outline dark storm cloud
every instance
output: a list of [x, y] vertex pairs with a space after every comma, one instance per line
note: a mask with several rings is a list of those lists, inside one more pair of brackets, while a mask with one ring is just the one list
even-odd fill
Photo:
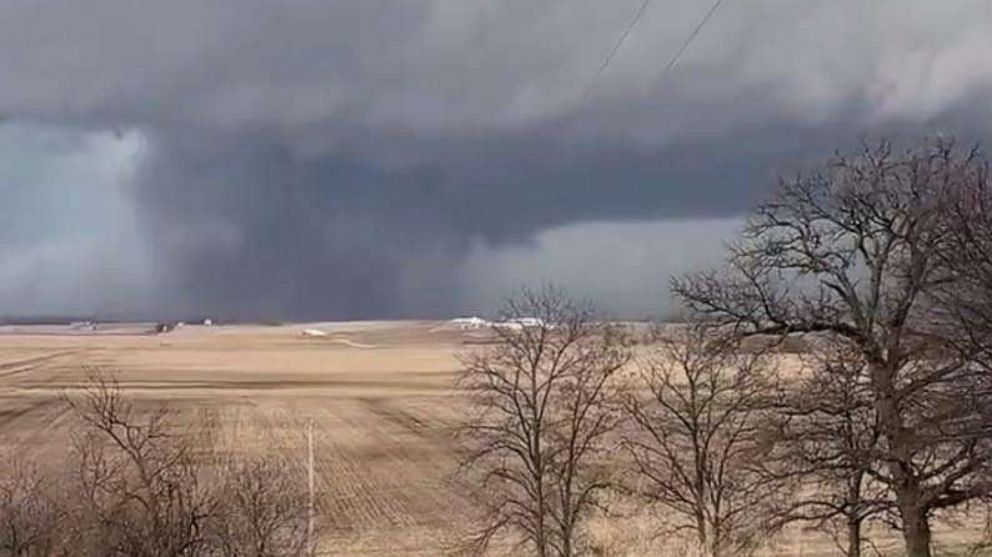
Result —
[[[956, 0], [935, 8], [931, 2], [789, 1], [727, 2], [674, 71], [659, 79], [660, 68], [708, 5], [657, 0], [590, 96], [581, 93], [639, 2], [486, 0], [229, 2], [180, 0], [168, 3], [98, 0], [93, 2], [0, 0], [0, 110], [22, 119], [90, 129], [136, 129], [150, 146], [126, 197], [136, 209], [141, 236], [163, 280], [149, 296], [157, 312], [206, 312], [229, 317], [351, 317], [447, 313], [480, 308], [472, 282], [485, 275], [485, 261], [526, 267], [531, 274], [567, 281], [583, 251], [561, 247], [611, 228], [581, 227], [581, 223], [737, 217], [772, 184], [776, 172], [803, 168], [868, 134], [950, 132], [981, 140], [989, 129], [986, 97], [992, 83], [992, 8], [983, 0]], [[500, 249], [518, 249], [555, 250], [537, 270], [532, 256], [501, 257]], [[716, 246], [728, 230], [703, 226], [695, 231], [702, 245]], [[615, 241], [648, 242], [644, 230], [685, 235], [690, 228], [644, 228]], [[646, 257], [645, 276], [679, 268], [676, 261], [657, 267]], [[590, 273], [608, 276], [613, 270], [598, 257]]]
[[[479, 244], [495, 247], [525, 245], [542, 230], [580, 222], [725, 217], [739, 215], [774, 183], [775, 173], [791, 160], [798, 168], [837, 146], [857, 141], [845, 134], [849, 128], [800, 129], [781, 124], [773, 130], [746, 129], [723, 141], [655, 148], [624, 147], [622, 142], [562, 149], [546, 137], [514, 134], [504, 138], [465, 138], [447, 148], [437, 146], [438, 157], [400, 164], [336, 155], [300, 156], [283, 144], [255, 141], [245, 137], [230, 140], [224, 153], [182, 145], [160, 145], [159, 154], [147, 166], [135, 195], [157, 251], [174, 266], [174, 282], [184, 294], [182, 307], [230, 317], [292, 316], [297, 318], [444, 315], [479, 307], [458, 294], [467, 289], [460, 277], [462, 263]], [[516, 274], [520, 284], [545, 280], [573, 280], [573, 276], [556, 274], [554, 266], [562, 258], [549, 257], [544, 268], [531, 266], [532, 275]], [[716, 245], [728, 235], [726, 227], [690, 231], [681, 241]], [[646, 259], [641, 270], [663, 288], [667, 278]], [[669, 244], [671, 239], [617, 236], [614, 240]], [[610, 276], [617, 268], [591, 266], [587, 272]], [[565, 252], [581, 261], [582, 249]], [[664, 270], [677, 273], [679, 267], [666, 262]], [[475, 262], [473, 282], [481, 274]]]

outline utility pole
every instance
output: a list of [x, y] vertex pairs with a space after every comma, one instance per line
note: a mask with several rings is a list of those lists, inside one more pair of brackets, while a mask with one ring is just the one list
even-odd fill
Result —
[[314, 517], [315, 513], [314, 492], [314, 451], [313, 436], [314, 422], [312, 418], [308, 418], [306, 425], [307, 449], [308, 500], [307, 513], [307, 556], [312, 557], [315, 555], [314, 533]]

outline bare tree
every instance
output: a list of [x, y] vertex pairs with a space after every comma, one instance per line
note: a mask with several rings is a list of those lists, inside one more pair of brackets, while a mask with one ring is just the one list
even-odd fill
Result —
[[707, 326], [698, 324], [674, 331], [661, 331], [657, 350], [641, 367], [641, 385], [627, 396], [624, 406], [633, 426], [624, 436], [624, 444], [635, 466], [634, 483], [638, 492], [675, 514], [674, 529], [693, 531], [704, 556], [719, 557], [748, 554], [770, 533], [772, 512], [782, 493], [783, 480], [763, 473], [762, 461], [771, 451], [764, 429], [773, 406], [775, 377], [769, 359], [760, 352], [742, 351], [734, 340]]
[[164, 408], [142, 415], [124, 398], [115, 379], [96, 372], [90, 372], [88, 385], [79, 397], [67, 399], [85, 428], [74, 437], [74, 450], [81, 509], [78, 519], [88, 523], [83, 525], [90, 553], [138, 557], [187, 556], [204, 554], [207, 546], [205, 531], [208, 519], [215, 510], [215, 498], [203, 481], [195, 458], [197, 447], [195, 439], [177, 432]]
[[887, 141], [851, 157], [836, 155], [824, 173], [783, 182], [775, 199], [759, 207], [745, 231], [744, 241], [732, 249], [728, 273], [703, 273], [675, 283], [675, 290], [694, 311], [734, 324], [744, 333], [789, 333], [819, 331], [845, 340], [855, 347], [867, 368], [866, 388], [878, 420], [879, 440], [869, 453], [872, 466], [867, 472], [892, 493], [908, 556], [931, 556], [931, 516], [988, 493], [992, 486], [987, 479], [990, 451], [988, 416], [982, 411], [992, 400], [984, 386], [986, 374], [976, 364], [976, 353], [960, 342], [961, 328], [950, 324], [936, 294], [950, 280], [940, 254], [947, 246], [947, 234], [941, 225], [951, 190], [983, 178], [983, 165], [973, 152], [960, 153], [947, 141], [936, 141], [898, 156]]
[[801, 480], [805, 488], [781, 511], [782, 521], [811, 521], [820, 529], [832, 525], [842, 527], [844, 542], [838, 542], [848, 557], [859, 557], [867, 541], [863, 533], [865, 522], [891, 509], [885, 488], [871, 476], [875, 448], [879, 441], [878, 417], [872, 404], [867, 367], [858, 352], [847, 343], [834, 341], [812, 343], [815, 347], [801, 358], [808, 373], [782, 389], [783, 395], [777, 417], [777, 457], [770, 459], [770, 473]]
[[224, 476], [218, 497], [218, 505], [211, 522], [211, 553], [224, 557], [285, 557], [306, 555], [308, 509], [305, 478], [300, 467], [290, 462], [271, 458], [250, 458], [246, 460], [232, 459], [222, 470]]
[[516, 535], [540, 557], [576, 555], [579, 523], [594, 506], [598, 492], [608, 486], [606, 472], [596, 465], [609, 435], [617, 425], [620, 413], [610, 404], [615, 393], [614, 377], [631, 357], [622, 334], [614, 327], [595, 321], [589, 310], [574, 305], [556, 289], [547, 287], [539, 291], [526, 291], [507, 305], [502, 322], [493, 327], [495, 342], [491, 346], [464, 356], [460, 383], [470, 395], [475, 414], [463, 429], [470, 447], [464, 463], [465, 470], [479, 474], [476, 498], [484, 508], [484, 526], [475, 538], [478, 550], [484, 549], [500, 531]]
[[67, 544], [71, 530], [65, 520], [70, 517], [64, 500], [55, 496], [53, 483], [35, 467], [18, 462], [5, 467], [6, 476], [0, 481], [0, 557], [38, 557], [73, 554]]
[[989, 167], [987, 162], [978, 160], [977, 154], [973, 154], [974, 162], [969, 166], [967, 179], [958, 181], [949, 192], [950, 201], [941, 216], [941, 228], [945, 235], [946, 246], [936, 254], [944, 266], [947, 279], [937, 294], [951, 318], [961, 325], [962, 339], [969, 342], [984, 355], [983, 361], [992, 361], [992, 271], [992, 183], [989, 178]]
[[[951, 322], [957, 325], [958, 340], [980, 356], [975, 360], [988, 372], [981, 376], [985, 382], [976, 381], [972, 388], [987, 393], [992, 392], [992, 182], [990, 178], [988, 161], [973, 165], [971, 178], [959, 184], [952, 192], [952, 200], [941, 221], [947, 238], [947, 247], [938, 253], [946, 269], [947, 279], [937, 295]], [[985, 538], [973, 554], [992, 546], [992, 528], [987, 528]], [[992, 517], [992, 494], [987, 494], [984, 502], [986, 514]], [[986, 423], [992, 424], [992, 408], [983, 407]]]
[[135, 557], [188, 556], [248, 557], [305, 556], [308, 510], [304, 476], [299, 466], [272, 456], [220, 459], [214, 450], [210, 423], [183, 424], [187, 427], [208, 432], [200, 435], [182, 431], [170, 412], [161, 407], [142, 412], [126, 399], [114, 377], [90, 369], [87, 386], [79, 397], [66, 397], [84, 427], [74, 436], [73, 453], [76, 471], [75, 513], [68, 518], [80, 533], [76, 553]]

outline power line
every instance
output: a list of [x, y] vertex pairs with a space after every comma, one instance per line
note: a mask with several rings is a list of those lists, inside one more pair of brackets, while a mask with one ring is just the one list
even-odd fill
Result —
[[[636, 12], [621, 33], [595, 74], [583, 90], [576, 107], [586, 100], [614, 60], [634, 29], [645, 14], [652, 0], [643, 0]], [[710, 21], [724, 0], [716, 0], [681, 45], [661, 73], [662, 77], [675, 67], [691, 44]], [[572, 111], [570, 110], [558, 122], [562, 125]]]
[[593, 90], [596, 84], [611, 64], [618, 53], [627, 40], [631, 33], [645, 13], [652, 0], [644, 0], [613, 46], [596, 73], [584, 90], [580, 98], [580, 102], [585, 100]]
[[723, 2], [723, 0], [716, 0], [708, 11], [700, 21], [690, 35], [686, 39], [661, 73], [662, 77], [673, 68], [678, 62], [689, 46], [707, 24]]

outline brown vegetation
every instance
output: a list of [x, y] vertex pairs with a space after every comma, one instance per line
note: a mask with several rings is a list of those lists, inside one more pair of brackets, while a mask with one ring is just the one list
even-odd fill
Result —
[[164, 407], [145, 414], [137, 412], [112, 377], [91, 370], [88, 383], [80, 395], [65, 398], [80, 426], [74, 433], [71, 455], [64, 465], [46, 475], [37, 469], [17, 468], [0, 489], [0, 554], [14, 556], [79, 555], [145, 557], [265, 557], [303, 555], [306, 497], [299, 475], [271, 460], [235, 461], [218, 466], [208, 439], [179, 431], [179, 425]]

